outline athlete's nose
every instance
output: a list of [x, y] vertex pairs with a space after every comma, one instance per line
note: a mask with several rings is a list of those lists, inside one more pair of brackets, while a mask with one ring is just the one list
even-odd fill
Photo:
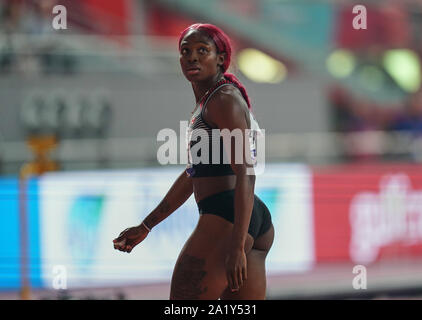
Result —
[[193, 63], [198, 61], [197, 55], [196, 52], [192, 52], [189, 56], [188, 58], [188, 62], [192, 64]]

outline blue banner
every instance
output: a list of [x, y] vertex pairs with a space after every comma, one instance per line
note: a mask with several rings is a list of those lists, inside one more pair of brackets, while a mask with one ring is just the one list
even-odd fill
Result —
[[[19, 182], [17, 178], [0, 178], [0, 290], [13, 290], [21, 287], [21, 261], [20, 230], [19, 207]], [[29, 240], [28, 246], [29, 250], [28, 254], [30, 283], [31, 287], [38, 288], [42, 286], [40, 267], [39, 219], [38, 182], [36, 179], [28, 180], [27, 193], [27, 206], [28, 210], [27, 215], [28, 241]]]

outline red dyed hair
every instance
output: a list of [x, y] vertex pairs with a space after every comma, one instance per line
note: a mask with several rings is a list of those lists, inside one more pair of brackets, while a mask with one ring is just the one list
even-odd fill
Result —
[[180, 52], [180, 46], [181, 42], [187, 33], [192, 30], [197, 30], [204, 33], [210, 37], [214, 42], [216, 46], [218, 53], [226, 53], [224, 64], [222, 65], [223, 73], [224, 77], [228, 80], [234, 83], [240, 90], [242, 95], [247, 103], [249, 109], [252, 109], [250, 100], [245, 87], [234, 74], [226, 72], [229, 67], [231, 60], [232, 49], [229, 37], [219, 28], [215, 25], [209, 24], [196, 23], [186, 28], [181, 34], [178, 43]]

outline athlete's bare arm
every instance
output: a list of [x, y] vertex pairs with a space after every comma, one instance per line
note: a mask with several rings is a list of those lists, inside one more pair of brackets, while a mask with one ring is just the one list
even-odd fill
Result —
[[192, 179], [188, 177], [184, 170], [179, 176], [170, 189], [164, 198], [156, 208], [144, 219], [144, 223], [151, 229], [159, 223], [166, 218], [176, 210], [192, 195], [193, 191]]
[[[222, 88], [218, 94], [210, 101], [207, 109], [209, 118], [220, 130], [228, 129], [229, 133], [238, 130], [242, 135], [241, 141], [232, 141], [225, 144], [225, 151], [230, 154], [231, 166], [236, 176], [236, 180], [234, 202], [234, 225], [232, 233], [232, 237], [226, 264], [226, 269], [229, 286], [232, 290], [237, 290], [243, 283], [247, 276], [245, 248], [245, 244], [251, 217], [254, 201], [254, 197], [255, 175], [248, 174], [249, 163], [246, 159], [247, 153], [250, 149], [249, 145], [245, 145], [244, 135], [249, 126], [249, 122], [246, 103], [242, 97], [234, 89], [230, 88]], [[240, 154], [236, 155], [237, 143], [242, 143]], [[236, 160], [239, 155], [241, 159]]]
[[179, 176], [158, 206], [146, 217], [142, 223], [137, 226], [126, 229], [115, 239], [113, 241], [115, 249], [130, 253], [134, 247], [145, 239], [149, 232], [148, 228], [151, 229], [170, 215], [177, 209], [190, 197], [193, 192], [192, 178], [187, 177], [185, 170]]

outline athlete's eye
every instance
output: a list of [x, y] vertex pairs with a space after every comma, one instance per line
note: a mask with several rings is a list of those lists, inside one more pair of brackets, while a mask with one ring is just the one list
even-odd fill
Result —
[[199, 50], [199, 52], [203, 54], [204, 53], [208, 52], [208, 49], [204, 47], [200, 47]]
[[180, 52], [182, 55], [186, 55], [188, 53], [188, 49], [186, 48], [182, 48]]

